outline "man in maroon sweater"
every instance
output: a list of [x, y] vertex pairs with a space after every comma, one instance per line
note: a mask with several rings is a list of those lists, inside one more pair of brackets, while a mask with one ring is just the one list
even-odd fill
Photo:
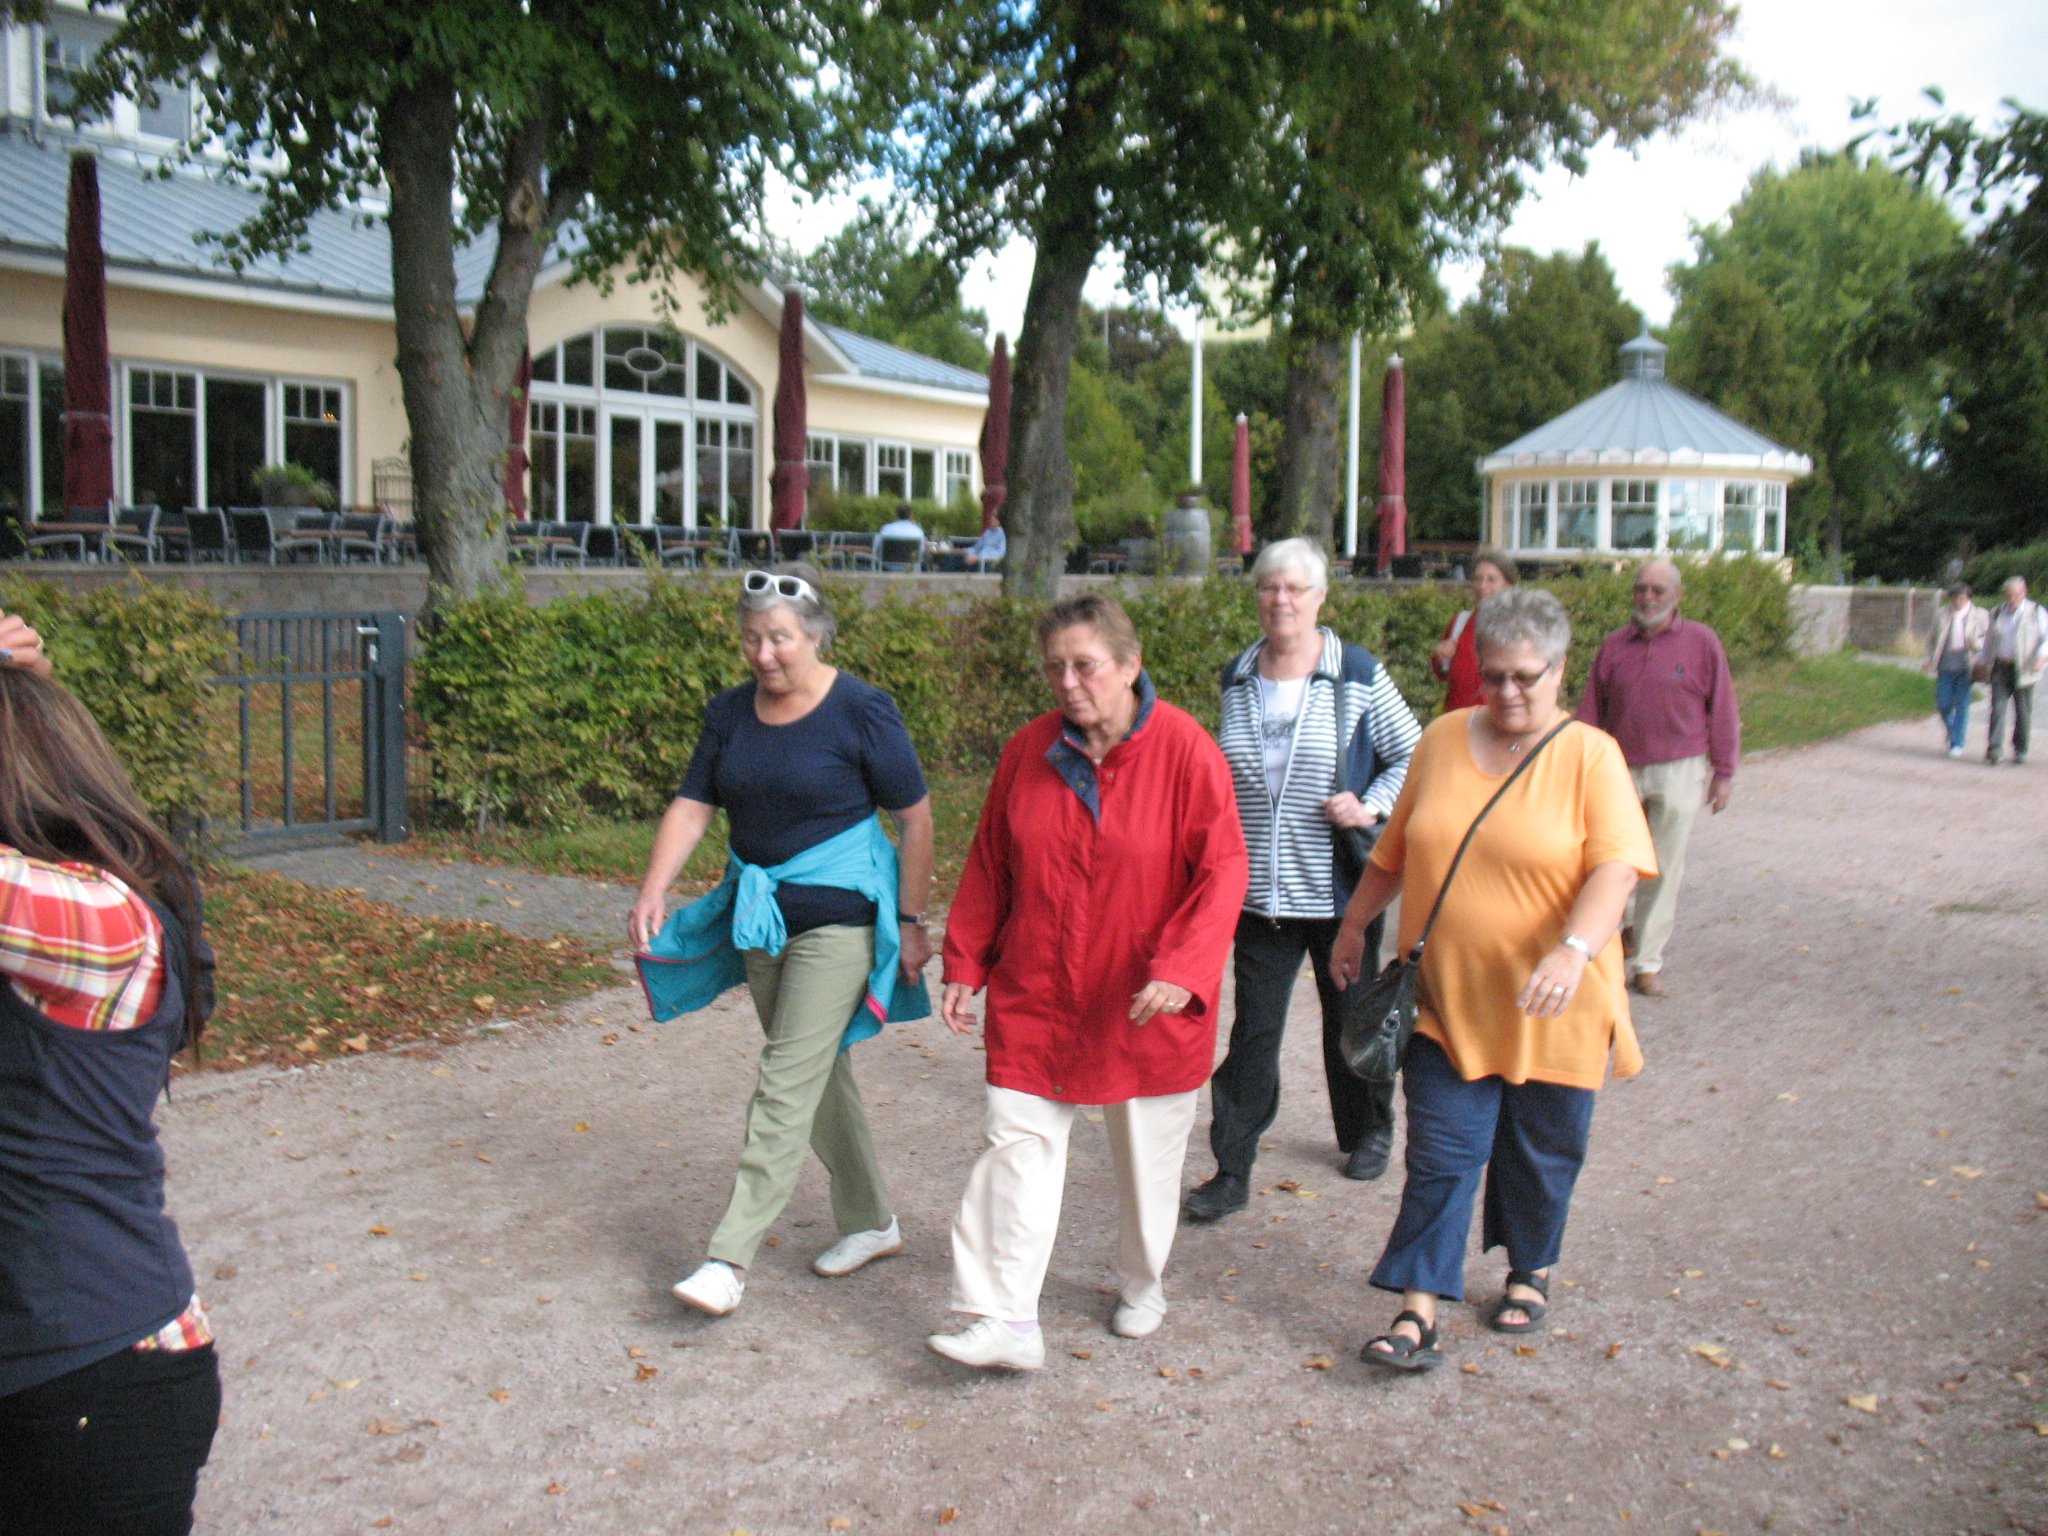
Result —
[[1633, 949], [1628, 965], [1635, 990], [1649, 996], [1662, 996], [1663, 952], [1675, 922], [1676, 898], [1693, 820], [1703, 803], [1718, 813], [1728, 805], [1740, 747], [1740, 721], [1732, 679], [1722, 644], [1711, 627], [1679, 617], [1683, 575], [1673, 562], [1656, 558], [1639, 567], [1633, 586], [1633, 621], [1608, 635], [1593, 665], [1576, 717], [1613, 735], [1622, 748], [1652, 833], [1660, 874], [1639, 884], [1634, 897]]

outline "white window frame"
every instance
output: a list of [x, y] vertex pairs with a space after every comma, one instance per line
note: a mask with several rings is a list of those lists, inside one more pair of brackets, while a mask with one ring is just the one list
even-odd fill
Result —
[[[946, 492], [942, 500], [943, 505], [950, 506], [959, 500], [972, 499], [976, 493], [975, 474], [975, 455], [968, 450], [957, 448], [944, 448], [943, 453], [941, 482]], [[960, 487], [960, 494], [956, 496], [952, 490], [957, 481]]]

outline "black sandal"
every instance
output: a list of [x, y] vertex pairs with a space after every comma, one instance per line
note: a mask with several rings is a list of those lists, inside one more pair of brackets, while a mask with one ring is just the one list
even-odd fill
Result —
[[[1409, 1373], [1425, 1373], [1438, 1367], [1444, 1358], [1438, 1347], [1438, 1329], [1412, 1310], [1403, 1310], [1394, 1321], [1394, 1329], [1404, 1322], [1414, 1322], [1421, 1337], [1415, 1342], [1392, 1330], [1371, 1340], [1362, 1348], [1360, 1357], [1364, 1362], [1386, 1369]], [[1373, 1346], [1383, 1343], [1388, 1347], [1381, 1350]]]
[[[1510, 1269], [1505, 1283], [1506, 1287], [1519, 1286], [1536, 1291], [1543, 1300], [1532, 1302], [1512, 1298], [1504, 1294], [1493, 1308], [1488, 1320], [1488, 1327], [1495, 1332], [1506, 1334], [1525, 1334], [1535, 1330], [1547, 1314], [1548, 1279], [1533, 1272]], [[1519, 1323], [1508, 1323], [1501, 1320], [1502, 1313], [1509, 1310], [1517, 1310], [1525, 1313], [1526, 1321]]]

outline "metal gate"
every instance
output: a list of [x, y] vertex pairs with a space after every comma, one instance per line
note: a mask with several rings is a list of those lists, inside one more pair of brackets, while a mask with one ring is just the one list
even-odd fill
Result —
[[381, 843], [401, 842], [407, 835], [405, 680], [408, 622], [402, 613], [258, 613], [238, 614], [227, 620], [238, 642], [216, 687], [238, 690], [239, 802], [236, 828], [210, 828], [220, 842], [299, 838], [314, 834], [372, 831]]

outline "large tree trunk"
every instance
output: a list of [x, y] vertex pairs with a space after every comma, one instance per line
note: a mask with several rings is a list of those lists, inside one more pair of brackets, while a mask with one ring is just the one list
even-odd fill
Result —
[[1332, 550], [1333, 516], [1343, 494], [1344, 451], [1340, 435], [1340, 398], [1346, 362], [1344, 340], [1291, 335], [1286, 345], [1287, 363], [1279, 494], [1271, 508], [1265, 533], [1268, 540], [1305, 535]]
[[507, 135], [505, 191], [494, 266], [467, 332], [457, 310], [453, 216], [456, 101], [450, 80], [427, 79], [387, 98], [379, 117], [382, 162], [391, 192], [389, 217], [398, 366], [409, 425], [415, 524], [429, 569], [430, 603], [468, 599], [500, 582], [507, 571], [504, 489], [510, 404], [526, 339], [526, 320], [534, 278], [561, 217], [580, 192], [579, 179], [569, 174], [542, 191], [549, 123], [544, 112]]
[[1056, 596], [1068, 546], [1075, 534], [1074, 481], [1067, 445], [1066, 418], [1072, 359], [1078, 337], [1081, 292], [1096, 255], [1092, 219], [1086, 229], [1071, 229], [1040, 238], [1015, 358], [1011, 418], [1011, 455], [1003, 520], [1009, 540], [1002, 585], [1006, 595], [1046, 600]]

